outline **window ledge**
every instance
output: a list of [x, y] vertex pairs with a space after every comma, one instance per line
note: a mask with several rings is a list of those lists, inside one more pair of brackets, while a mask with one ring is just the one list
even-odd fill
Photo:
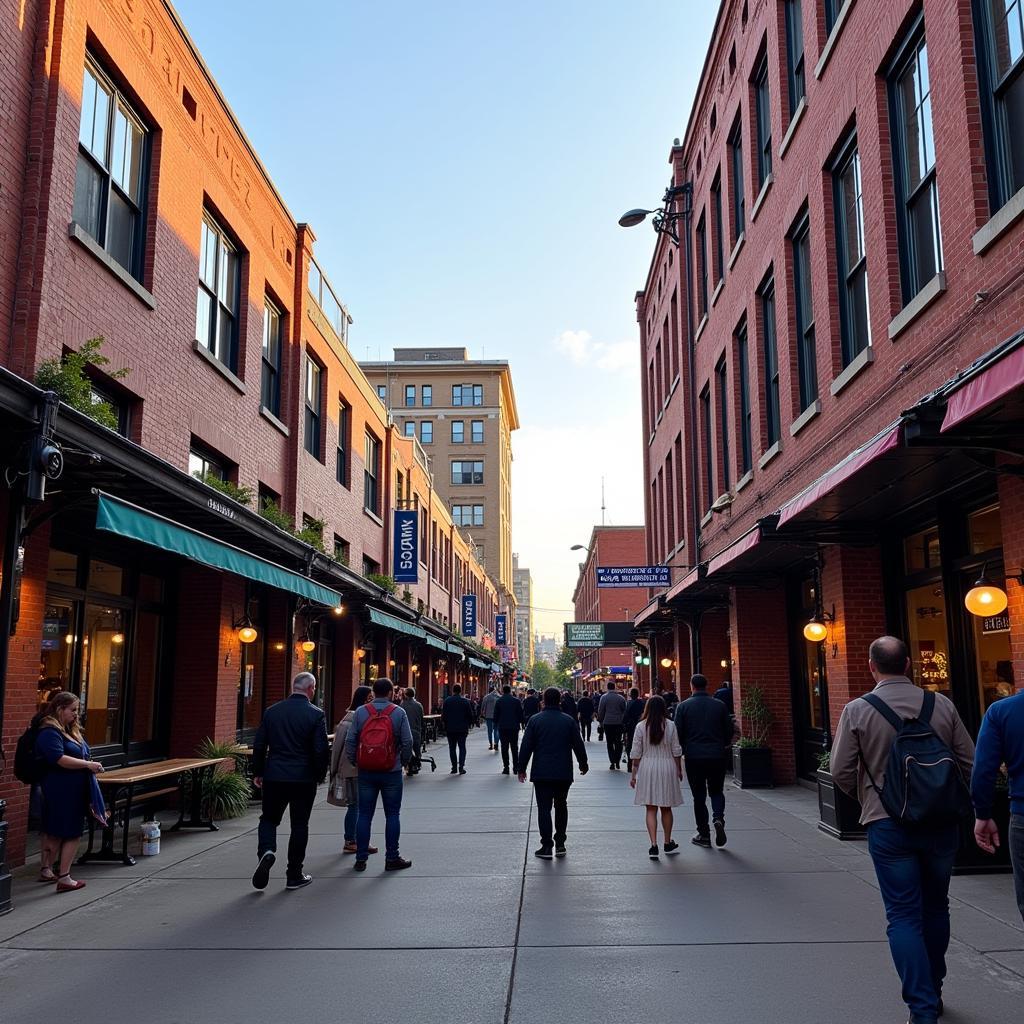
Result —
[[1024, 187], [1014, 195], [998, 210], [989, 219], [973, 236], [972, 241], [973, 252], [977, 255], [981, 255], [993, 244], [1024, 214]]
[[939, 271], [918, 293], [890, 322], [888, 328], [888, 337], [892, 342], [911, 325], [946, 289], [946, 273]]
[[751, 210], [751, 223], [755, 221], [774, 180], [774, 175], [770, 172], [766, 178], [755, 201]]
[[669, 393], [669, 399], [673, 395], [676, 389], [680, 383], [680, 375], [676, 374], [671, 385]]
[[708, 512], [704, 515], [700, 521], [700, 527], [702, 528], [706, 526], [713, 519], [714, 513], [712, 510], [708, 510]]
[[154, 295], [146, 289], [89, 235], [87, 231], [73, 220], [69, 225], [68, 233], [70, 238], [79, 244], [116, 278], [130, 290], [151, 310], [155, 309], [157, 304]]
[[718, 299], [724, 288], [724, 277], [720, 279], [712, 293], [710, 301], [712, 307], [714, 307]]
[[744, 474], [737, 482], [735, 486], [734, 491], [737, 495], [751, 483], [753, 479], [753, 470], [751, 469]]
[[836, 378], [830, 386], [831, 395], [836, 396], [874, 361], [874, 350], [870, 344], [862, 350]]
[[239, 393], [244, 395], [247, 391], [246, 385], [228, 368], [223, 364], [195, 339], [192, 344], [194, 352], [225, 378]]
[[780, 439], [774, 443], [771, 447], [766, 450], [760, 458], [758, 464], [759, 469], [763, 469], [778, 456], [782, 453], [782, 443]]
[[382, 518], [374, 512], [364, 506], [362, 512], [365, 515], [379, 525], [383, 527], [384, 523]]
[[260, 410], [260, 415], [270, 423], [286, 437], [290, 436], [290, 430], [283, 422], [268, 409], [261, 405]]
[[780, 160], [782, 159], [790, 144], [794, 136], [796, 129], [802, 120], [807, 108], [807, 101], [806, 96], [804, 96], [791, 116], [789, 125], [780, 144], [779, 151]]
[[661, 422], [664, 416], [664, 406], [658, 414], [656, 418], [655, 425], [656, 429]]
[[845, 1], [837, 16], [831, 32], [824, 46], [814, 70], [815, 79], [820, 79], [830, 59], [849, 14], [856, 0], [845, 0]]
[[743, 232], [738, 237], [729, 257], [727, 265], [728, 269], [731, 271], [744, 244], [745, 240], [745, 232]]
[[821, 403], [820, 399], [815, 399], [793, 422], [790, 427], [790, 434], [795, 437], [815, 418], [820, 414], [821, 408]]
[[706, 328], [708, 323], [708, 315], [706, 312], [702, 317], [700, 322], [697, 327], [694, 336], [694, 341], [697, 341]]

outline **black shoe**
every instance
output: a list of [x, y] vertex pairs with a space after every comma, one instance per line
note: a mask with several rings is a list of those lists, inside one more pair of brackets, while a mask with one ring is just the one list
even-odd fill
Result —
[[354, 864], [354, 870], [359, 871], [365, 871], [367, 866], [366, 860], [357, 860]]
[[715, 832], [715, 842], [717, 847], [725, 847], [727, 840], [723, 819], [715, 819], [713, 823]]
[[502, 771], [503, 776], [504, 775], [509, 775], [510, 771], [508, 767], [504, 767]]
[[288, 880], [286, 884], [286, 890], [296, 890], [307, 886], [312, 883], [313, 877], [308, 874], [302, 874], [297, 878]]
[[543, 846], [533, 852], [535, 856], [541, 859], [550, 860], [554, 858], [550, 847]]
[[709, 836], [698, 832], [691, 838], [691, 842], [695, 845], [705, 848], [711, 848], [711, 841]]
[[674, 840], [664, 844], [664, 852], [668, 855], [679, 853], [679, 844]]
[[405, 869], [412, 866], [412, 861], [399, 857], [392, 860], [385, 860], [385, 871], [396, 871]]
[[655, 844], [650, 846], [649, 851], [649, 858], [653, 860], [659, 859], [659, 849], [657, 844]]
[[562, 844], [556, 844], [554, 852], [556, 857], [565, 857], [567, 853], [564, 843]]
[[613, 763], [610, 763], [610, 767], [609, 765], [610, 770], [617, 770], [617, 765]]
[[259, 863], [252, 877], [252, 883], [253, 887], [259, 890], [263, 890], [268, 886], [270, 871], [276, 860], [276, 854], [270, 850], [260, 855]]
[[450, 774], [458, 774], [458, 768], [453, 766], [450, 771]]
[[458, 774], [463, 775], [467, 774], [466, 770], [463, 766], [458, 769]]

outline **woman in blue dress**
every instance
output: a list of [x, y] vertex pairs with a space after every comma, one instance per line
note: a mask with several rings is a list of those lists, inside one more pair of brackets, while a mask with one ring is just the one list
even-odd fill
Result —
[[101, 824], [106, 825], [106, 814], [103, 801], [95, 775], [103, 770], [103, 766], [90, 758], [90, 752], [78, 724], [80, 705], [78, 696], [66, 691], [57, 694], [49, 703], [36, 740], [36, 753], [46, 768], [41, 786], [43, 795], [42, 826], [45, 846], [59, 855], [59, 874], [56, 878], [56, 892], [76, 891], [86, 884], [71, 877], [71, 866], [83, 833], [86, 814], [92, 814]]

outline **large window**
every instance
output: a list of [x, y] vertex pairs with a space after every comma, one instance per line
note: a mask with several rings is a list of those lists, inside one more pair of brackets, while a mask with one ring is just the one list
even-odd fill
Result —
[[[711, 187], [711, 206], [713, 218], [713, 226], [714, 268], [716, 284], [723, 279], [725, 271], [724, 242], [724, 229], [722, 195], [721, 172], [716, 175]], [[672, 323], [675, 324], [675, 316]]]
[[475, 444], [482, 444], [484, 441], [484, 425], [482, 420], [473, 420], [471, 423], [471, 441]]
[[733, 242], [734, 246], [745, 229], [745, 205], [742, 134], [741, 120], [738, 116], [730, 134], [728, 142], [730, 153], [732, 180], [732, 202]]
[[403, 426], [403, 433], [406, 438], [415, 438], [416, 434], [416, 420], [405, 420]]
[[942, 269], [940, 222], [926, 42], [921, 21], [901, 49], [889, 75], [889, 86], [899, 242], [902, 295], [905, 305]]
[[780, 390], [778, 348], [777, 342], [774, 281], [770, 277], [762, 285], [759, 291], [762, 322], [762, 342], [764, 365], [764, 395], [766, 438], [769, 448], [780, 441], [781, 433]]
[[767, 55], [759, 61], [752, 81], [755, 97], [756, 131], [758, 149], [757, 154], [758, 184], [759, 189], [764, 185], [772, 170], [772, 156], [771, 115]]
[[704, 508], [707, 513], [710, 509], [715, 497], [714, 492], [715, 483], [711, 401], [710, 388], [706, 385], [700, 395], [701, 430], [702, 434], [701, 441], [704, 459]]
[[793, 267], [795, 326], [796, 333], [800, 407], [801, 411], [807, 409], [818, 397], [815, 333], [811, 283], [809, 217], [806, 210], [794, 226], [791, 236]]
[[381, 401], [387, 403], [388, 393], [387, 385], [380, 384], [376, 386], [377, 394]]
[[451, 482], [456, 485], [473, 484], [483, 484], [483, 461], [478, 459], [473, 461], [452, 461], [451, 466]]
[[224, 460], [194, 443], [190, 449], [188, 469], [190, 475], [204, 481], [209, 477], [225, 483], [229, 478], [228, 464]]
[[421, 390], [421, 403], [423, 407], [432, 407], [432, 385], [422, 385]]
[[975, 0], [976, 34], [979, 80], [984, 120], [990, 208], [993, 213], [1024, 186], [1024, 58], [1024, 3], [1020, 0]]
[[364, 508], [376, 515], [380, 515], [379, 483], [381, 467], [380, 463], [381, 443], [372, 433], [366, 432], [364, 442]]
[[147, 167], [148, 130], [127, 101], [91, 58], [87, 57], [85, 65], [73, 212], [73, 219], [131, 275], [141, 282]]
[[722, 493], [727, 492], [731, 486], [729, 423], [728, 404], [728, 371], [725, 356], [716, 364], [715, 373], [716, 381], [719, 427], [719, 451], [722, 479]]
[[739, 427], [740, 449], [740, 474], [744, 475], [752, 470], [752, 417], [749, 380], [750, 376], [747, 326], [745, 320], [736, 331], [735, 342], [739, 384]]
[[406, 385], [404, 391], [404, 403], [406, 407], [414, 407], [416, 404], [416, 385]]
[[265, 299], [262, 353], [261, 402], [264, 409], [276, 416], [280, 415], [282, 348], [282, 320], [281, 313], [271, 301]]
[[484, 507], [481, 503], [471, 505], [452, 505], [452, 511], [453, 521], [456, 526], [463, 527], [482, 527], [484, 523]]
[[307, 353], [305, 365], [304, 408], [304, 446], [308, 453], [319, 459], [321, 454], [321, 367]]
[[197, 296], [196, 341], [232, 372], [238, 371], [238, 319], [240, 279], [238, 250], [215, 220], [207, 212], [203, 219], [201, 232], [199, 278]]
[[433, 443], [433, 421], [425, 419], [420, 421], [420, 442], [425, 445]]
[[866, 258], [860, 160], [856, 137], [853, 137], [844, 147], [833, 167], [833, 198], [836, 226], [837, 263], [842, 357], [844, 368], [871, 343], [869, 319]]
[[708, 275], [706, 225], [705, 216], [703, 211], [696, 225], [696, 258], [698, 313], [702, 317], [708, 313]]
[[454, 444], [460, 444], [464, 443], [464, 420], [451, 420], [451, 442]]
[[351, 445], [351, 407], [343, 400], [339, 400], [338, 435], [336, 457], [336, 481], [349, 489], [351, 485], [349, 452]]
[[463, 385], [452, 385], [452, 402], [453, 406], [481, 406], [483, 403], [483, 386], [479, 385], [461, 384]]
[[801, 0], [785, 0], [785, 13], [787, 56], [787, 68], [789, 111], [791, 118], [805, 96], [805, 75], [804, 50]]

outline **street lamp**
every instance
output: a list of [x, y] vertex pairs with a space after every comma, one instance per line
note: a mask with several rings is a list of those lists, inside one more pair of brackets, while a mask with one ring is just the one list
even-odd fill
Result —
[[[619, 218], [618, 222], [621, 227], [634, 227], [644, 222], [648, 216], [652, 216], [652, 223], [656, 232], [666, 234], [678, 247], [679, 239], [676, 223], [689, 214], [693, 188], [689, 182], [679, 186], [670, 186], [664, 193], [661, 209], [653, 210], [635, 208], [628, 211]], [[677, 209], [677, 200], [683, 201]]]

